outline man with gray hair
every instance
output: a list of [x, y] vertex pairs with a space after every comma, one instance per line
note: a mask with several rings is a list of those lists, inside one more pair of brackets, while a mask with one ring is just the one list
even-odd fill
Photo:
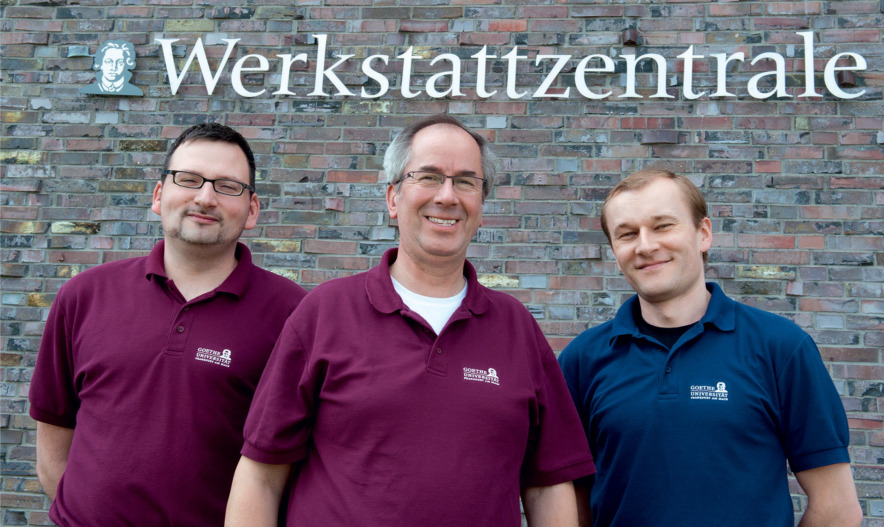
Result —
[[390, 216], [399, 221], [399, 248], [387, 250], [378, 266], [367, 272], [329, 282], [315, 288], [285, 324], [246, 421], [245, 442], [228, 503], [227, 525], [249, 526], [274, 525], [286, 480], [291, 477], [286, 517], [291, 526], [353, 525], [382, 526], [520, 525], [520, 493], [530, 526], [560, 526], [577, 524], [576, 499], [571, 481], [595, 472], [589, 450], [554, 355], [533, 317], [515, 298], [482, 286], [465, 255], [481, 223], [483, 205], [498, 167], [485, 139], [452, 117], [441, 115], [424, 119], [406, 128], [387, 149], [384, 165], [388, 180], [386, 202]]

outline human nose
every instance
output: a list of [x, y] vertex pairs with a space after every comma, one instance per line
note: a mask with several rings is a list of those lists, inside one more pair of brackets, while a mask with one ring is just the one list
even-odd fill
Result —
[[435, 199], [436, 203], [456, 203], [459, 198], [456, 191], [455, 191], [453, 179], [449, 177], [445, 177], [441, 186], [436, 190]]
[[214, 206], [217, 202], [217, 194], [214, 188], [213, 182], [205, 180], [202, 185], [197, 191], [196, 197], [194, 199], [195, 202], [202, 205], [207, 205]]
[[653, 233], [647, 229], [640, 229], [637, 236], [636, 252], [639, 254], [650, 254], [658, 248], [658, 243]]

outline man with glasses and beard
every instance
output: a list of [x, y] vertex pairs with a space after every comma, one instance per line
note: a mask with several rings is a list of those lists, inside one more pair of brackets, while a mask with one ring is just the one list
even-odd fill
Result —
[[59, 526], [136, 525], [221, 525], [231, 482], [242, 445], [242, 428], [251, 400], [279, 331], [306, 291], [291, 281], [253, 265], [249, 249], [238, 241], [243, 231], [256, 226], [260, 208], [255, 187], [255, 161], [248, 143], [239, 133], [223, 125], [207, 124], [188, 128], [172, 145], [161, 178], [154, 188], [151, 209], [160, 216], [164, 235], [148, 256], [107, 263], [78, 274], [61, 288], [49, 313], [30, 389], [30, 415], [37, 420], [37, 470], [45, 492], [53, 501], [49, 516]]

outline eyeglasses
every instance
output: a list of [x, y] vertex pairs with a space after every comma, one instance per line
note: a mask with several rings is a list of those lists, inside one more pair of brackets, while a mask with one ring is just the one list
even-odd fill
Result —
[[476, 193], [484, 190], [486, 183], [486, 179], [475, 176], [464, 175], [448, 176], [440, 173], [427, 171], [412, 171], [403, 175], [400, 182], [407, 178], [411, 178], [417, 186], [428, 189], [436, 189], [441, 188], [444, 184], [446, 179], [451, 179], [455, 191], [465, 193]]
[[209, 179], [193, 172], [174, 170], [163, 172], [164, 175], [171, 175], [173, 183], [184, 188], [195, 189], [200, 189], [207, 182], [211, 183], [215, 192], [225, 195], [232, 196], [241, 196], [246, 189], [252, 192], [256, 192], [253, 186], [229, 179]]

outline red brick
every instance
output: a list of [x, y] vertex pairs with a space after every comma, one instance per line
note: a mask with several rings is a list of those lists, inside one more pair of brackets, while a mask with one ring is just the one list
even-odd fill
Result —
[[882, 427], [882, 420], [865, 419], [853, 418], [848, 417], [849, 428], [853, 429], [874, 430], [880, 430]]
[[448, 22], [425, 21], [409, 20], [401, 20], [399, 28], [399, 32], [445, 32], [449, 30]]
[[494, 21], [489, 21], [487, 30], [494, 32], [522, 32], [527, 30], [528, 26], [527, 20], [492, 20]]
[[356, 253], [357, 246], [357, 242], [341, 241], [331, 241], [306, 239], [303, 243], [303, 249], [305, 253], [335, 254], [344, 255], [352, 255]]
[[593, 290], [601, 290], [603, 287], [603, 280], [601, 277], [575, 276], [551, 276], [549, 279], [549, 289], [556, 289]]
[[795, 248], [795, 236], [773, 235], [739, 234], [737, 237], [737, 243], [739, 247], [772, 249], [791, 249]]
[[782, 170], [780, 161], [755, 161], [755, 171], [759, 173], [780, 173]]
[[327, 174], [327, 179], [329, 182], [342, 183], [378, 183], [379, 179], [378, 171], [329, 171]]

